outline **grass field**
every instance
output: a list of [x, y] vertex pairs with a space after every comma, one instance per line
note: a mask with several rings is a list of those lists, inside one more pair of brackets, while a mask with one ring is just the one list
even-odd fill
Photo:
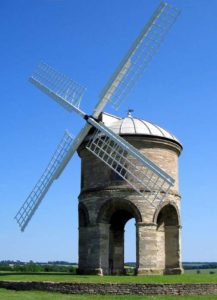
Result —
[[23, 292], [21, 291], [10, 291], [2, 289], [0, 289], [0, 300], [52, 300], [89, 300], [174, 300], [178, 298], [178, 299], [182, 300], [212, 300], [217, 299], [217, 295], [209, 296], [153, 296], [134, 296], [136, 295], [128, 296], [124, 296], [102, 295], [68, 295], [57, 293], [42, 292], [28, 291]]
[[191, 273], [186, 273], [182, 275], [169, 275], [159, 276], [155, 275], [149, 276], [87, 276], [63, 274], [56, 274], [52, 273], [44, 274], [20, 274], [6, 273], [2, 272], [0, 275], [0, 280], [25, 281], [39, 281], [70, 282], [79, 282], [102, 283], [116, 283], [114, 282], [121, 283], [217, 283], [217, 274], [213, 274], [203, 273], [199, 274]]
[[210, 274], [210, 272], [214, 272], [212, 273], [217, 274], [217, 269], [215, 268], [216, 269], [212, 269], [208, 268], [210, 269], [197, 269], [185, 270], [185, 273], [188, 274], [197, 274], [198, 270], [200, 273], [201, 274]]

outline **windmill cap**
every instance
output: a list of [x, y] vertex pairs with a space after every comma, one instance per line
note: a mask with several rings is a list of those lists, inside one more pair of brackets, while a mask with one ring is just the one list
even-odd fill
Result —
[[158, 138], [167, 139], [179, 144], [182, 147], [181, 143], [173, 134], [159, 126], [148, 121], [133, 117], [132, 115], [128, 113], [128, 116], [123, 118], [116, 116], [103, 112], [100, 117], [100, 118], [104, 124], [108, 127], [115, 133], [119, 135], [139, 135]]

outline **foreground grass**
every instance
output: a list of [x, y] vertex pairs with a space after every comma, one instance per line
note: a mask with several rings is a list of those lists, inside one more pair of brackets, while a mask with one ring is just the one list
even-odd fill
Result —
[[9, 273], [0, 273], [0, 280], [23, 281], [42, 281], [65, 282], [70, 282], [93, 283], [217, 283], [217, 274], [189, 274], [191, 273], [180, 275], [165, 275], [161, 276], [156, 275], [148, 276], [90, 276], [82, 275], [58, 274], [50, 274], [52, 273], [44, 274], [40, 274], [36, 273], [32, 274], [15, 273], [17, 274]]
[[134, 295], [130, 296], [126, 295], [128, 296], [122, 295], [124, 296], [102, 295], [68, 295], [57, 293], [42, 292], [30, 291], [12, 291], [1, 289], [0, 290], [0, 300], [14, 300], [12, 299], [21, 300], [57, 300], [174, 300], [178, 298], [178, 299], [182, 300], [212, 300], [217, 299], [217, 295], [195, 296], [136, 296]]

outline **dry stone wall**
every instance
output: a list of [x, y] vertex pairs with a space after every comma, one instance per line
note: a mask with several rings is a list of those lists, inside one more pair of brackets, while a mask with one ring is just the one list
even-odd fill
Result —
[[106, 284], [84, 283], [70, 283], [62, 282], [64, 283], [46, 282], [26, 282], [4, 281], [0, 281], [0, 288], [15, 290], [20, 290], [24, 291], [29, 290], [37, 290], [44, 291], [65, 293], [72, 294], [101, 294], [130, 295], [196, 295], [200, 295], [217, 294], [217, 284], [119, 284], [111, 283], [113, 284], [104, 283]]

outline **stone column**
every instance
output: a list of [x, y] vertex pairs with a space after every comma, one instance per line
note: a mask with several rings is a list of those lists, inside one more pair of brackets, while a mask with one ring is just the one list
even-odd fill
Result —
[[124, 229], [118, 229], [120, 230], [115, 229], [111, 229], [110, 232], [110, 248], [109, 261], [110, 273], [116, 275], [125, 273], [124, 272]]
[[99, 265], [101, 270], [101, 274], [104, 275], [108, 275], [109, 273], [109, 236], [110, 224], [100, 223], [98, 225], [99, 229], [99, 233], [100, 237], [99, 242]]
[[173, 225], [174, 226], [165, 226], [165, 274], [181, 274], [183, 271], [181, 264], [180, 234], [181, 228], [182, 227]]
[[[108, 274], [109, 267], [108, 262], [109, 264], [109, 238], [108, 240], [109, 234], [109, 224], [100, 223], [95, 225], [90, 225], [84, 229], [80, 229], [83, 236], [82, 241], [83, 239], [83, 245], [86, 250], [79, 250], [79, 255], [82, 255], [79, 259], [79, 273], [88, 274], [94, 274], [99, 275]], [[84, 243], [84, 234], [86, 234], [86, 240]]]
[[165, 267], [165, 230], [164, 226], [161, 226], [157, 228], [157, 247], [157, 266], [160, 271], [161, 269], [161, 273], [164, 273]]
[[78, 274], [85, 274], [87, 264], [88, 250], [88, 227], [80, 227], [79, 230], [79, 259], [78, 266], [79, 266], [78, 270]]
[[157, 260], [157, 243], [156, 224], [151, 223], [151, 224], [139, 222], [138, 221], [136, 230], [137, 248], [137, 265], [136, 272], [138, 275], [159, 274], [162, 272], [158, 269]]

